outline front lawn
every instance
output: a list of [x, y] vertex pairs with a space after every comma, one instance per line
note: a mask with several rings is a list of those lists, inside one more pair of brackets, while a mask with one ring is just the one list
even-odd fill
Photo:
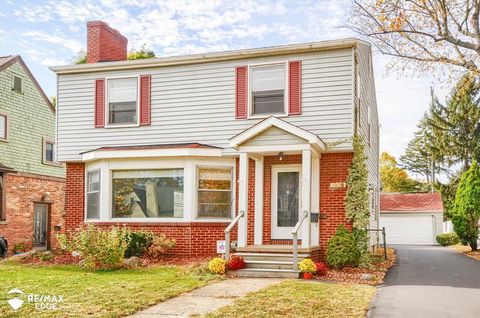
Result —
[[267, 288], [255, 293], [248, 294], [245, 298], [235, 301], [233, 305], [222, 308], [214, 313], [207, 315], [208, 318], [219, 317], [300, 317], [364, 317], [370, 302], [375, 293], [375, 288], [368, 286], [322, 283], [315, 281], [290, 280]]
[[[112, 271], [87, 271], [74, 266], [29, 266], [11, 262], [0, 263], [0, 317], [117, 317], [127, 315], [182, 293], [205, 285], [216, 276], [186, 267], [174, 266], [159, 266], [147, 268]], [[26, 294], [32, 294], [63, 295], [63, 303], [59, 303], [59, 309], [55, 311], [37, 310], [32, 303], [28, 303], [26, 296], [24, 305], [16, 312], [7, 304], [7, 300], [14, 297], [6, 295], [12, 288], [18, 288]]]

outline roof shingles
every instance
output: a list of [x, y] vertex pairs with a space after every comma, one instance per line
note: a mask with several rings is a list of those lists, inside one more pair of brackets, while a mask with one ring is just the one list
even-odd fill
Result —
[[440, 193], [382, 193], [380, 197], [380, 211], [383, 212], [443, 212], [443, 206]]

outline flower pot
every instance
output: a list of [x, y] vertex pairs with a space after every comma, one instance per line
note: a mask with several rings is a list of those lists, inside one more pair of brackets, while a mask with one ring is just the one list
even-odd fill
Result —
[[303, 279], [311, 279], [313, 278], [313, 274], [312, 273], [304, 272], [303, 275]]

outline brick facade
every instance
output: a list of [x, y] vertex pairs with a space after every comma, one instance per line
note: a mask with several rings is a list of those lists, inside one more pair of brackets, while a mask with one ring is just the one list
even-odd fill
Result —
[[[345, 183], [352, 160], [352, 153], [330, 153], [321, 155], [320, 164], [320, 210], [321, 214], [320, 227], [320, 243], [321, 249], [314, 257], [324, 259], [326, 246], [328, 241], [334, 233], [339, 224], [346, 224], [348, 228], [352, 226], [346, 221], [344, 205], [345, 188], [330, 188], [331, 183]], [[94, 223], [98, 226], [105, 227], [116, 225], [125, 225], [132, 229], [141, 229], [151, 231], [158, 234], [163, 233], [168, 237], [176, 240], [177, 246], [172, 250], [173, 255], [183, 257], [210, 256], [216, 254], [216, 240], [224, 240], [224, 229], [228, 226], [228, 222], [181, 222], [169, 223], [165, 222], [145, 223], [118, 223], [106, 222], [104, 223]], [[67, 163], [66, 219], [65, 223], [67, 232], [73, 231], [84, 225], [84, 190], [85, 168], [83, 163]], [[277, 156], [264, 156], [264, 163], [263, 244], [292, 244], [290, 240], [272, 240], [270, 235], [271, 223], [271, 177], [272, 165], [291, 164], [302, 164], [302, 155], [284, 155], [281, 161]], [[254, 241], [255, 171], [255, 160], [249, 160], [249, 183], [247, 221], [247, 243], [252, 245]], [[237, 235], [236, 230], [232, 234], [232, 240], [236, 240]], [[236, 205], [238, 210], [238, 187], [237, 185]], [[236, 178], [238, 182], [238, 161], [237, 159]]]
[[33, 238], [34, 212], [34, 203], [45, 203], [49, 205], [49, 212], [50, 244], [52, 248], [56, 247], [55, 231], [54, 226], [59, 225], [63, 228], [64, 222], [64, 201], [65, 181], [60, 178], [50, 177], [21, 173], [10, 173], [6, 174], [5, 181], [6, 217], [5, 221], [0, 222], [0, 235], [4, 236], [8, 239], [9, 245], [9, 249], [11, 252], [15, 244], [22, 243], [26, 243], [27, 249], [31, 249]]
[[351, 230], [351, 224], [346, 220], [344, 202], [346, 192], [346, 188], [330, 188], [330, 183], [342, 183], [347, 181], [348, 171], [352, 161], [353, 153], [330, 153], [328, 154], [322, 154], [320, 161], [320, 222], [320, 236], [321, 258], [324, 259], [328, 241], [334, 234], [339, 224], [344, 224]]
[[100, 21], [91, 21], [87, 23], [87, 63], [93, 63], [111, 61], [121, 61], [127, 59], [127, 44], [128, 40], [116, 30], [110, 27], [107, 23]]

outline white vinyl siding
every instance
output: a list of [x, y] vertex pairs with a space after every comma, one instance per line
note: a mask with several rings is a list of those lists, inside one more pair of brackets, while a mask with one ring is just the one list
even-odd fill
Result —
[[[375, 85], [370, 47], [360, 43], [357, 50], [357, 58], [358, 62], [357, 69], [358, 75], [356, 78], [356, 86], [357, 96], [356, 101], [357, 112], [359, 112], [359, 121], [356, 125], [360, 136], [363, 138], [367, 157], [368, 181], [370, 188], [371, 204], [372, 202], [370, 217], [370, 228], [375, 229], [379, 228], [378, 220], [380, 196], [379, 169], [379, 126], [377, 109]], [[371, 244], [377, 244], [377, 239], [376, 232], [371, 232]]]
[[296, 145], [309, 143], [307, 141], [301, 138], [283, 130], [276, 127], [272, 127], [243, 143], [240, 145], [244, 146], [262, 146], [283, 145], [287, 144], [292, 145]]
[[[352, 48], [315, 53], [202, 64], [125, 71], [103, 72], [67, 75], [58, 75], [58, 160], [63, 161], [73, 161], [80, 160], [79, 153], [105, 146], [116, 146], [146, 144], [164, 144], [197, 142], [224, 148], [224, 154], [235, 154], [234, 150], [229, 148], [229, 139], [244, 130], [259, 122], [261, 119], [240, 120], [235, 118], [235, 67], [241, 65], [250, 65], [262, 63], [278, 63], [290, 60], [302, 60], [302, 115], [282, 117], [285, 121], [318, 135], [326, 143], [335, 142], [349, 138], [353, 132], [353, 115], [352, 111], [354, 66]], [[151, 74], [151, 126], [123, 128], [111, 127], [107, 129], [94, 127], [94, 79], [105, 77], [138, 76], [144, 74]], [[348, 141], [335, 146], [332, 150], [348, 150], [352, 147]]]

